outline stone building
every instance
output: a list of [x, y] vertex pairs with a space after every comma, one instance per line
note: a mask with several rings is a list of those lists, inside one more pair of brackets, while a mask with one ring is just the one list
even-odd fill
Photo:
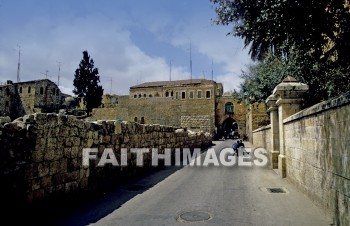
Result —
[[5, 85], [0, 85], [0, 115], [6, 115], [11, 117], [12, 119], [18, 117], [28, 114], [32, 114], [38, 112], [58, 112], [61, 105], [63, 96], [60, 90], [57, 85], [53, 82], [47, 79], [41, 80], [35, 80], [31, 81], [14, 83], [11, 81], [7, 81]]
[[223, 85], [212, 80], [202, 79], [191, 79], [189, 80], [166, 81], [148, 82], [130, 87], [129, 94], [124, 96], [112, 95], [104, 95], [102, 101], [104, 107], [93, 110], [92, 117], [96, 120], [117, 120], [134, 121], [139, 123], [169, 125], [185, 128], [196, 131], [200, 130], [212, 133], [217, 132], [221, 136], [230, 131], [237, 129], [240, 134], [246, 134], [246, 106], [239, 103], [237, 99], [229, 95], [223, 95]]

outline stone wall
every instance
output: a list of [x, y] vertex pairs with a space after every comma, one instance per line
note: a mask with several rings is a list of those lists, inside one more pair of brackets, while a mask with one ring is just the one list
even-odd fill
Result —
[[[195, 128], [199, 127], [204, 131], [214, 133], [215, 127], [220, 128], [224, 120], [229, 117], [233, 117], [239, 125], [239, 132], [241, 135], [246, 134], [246, 117], [246, 107], [238, 102], [237, 99], [231, 96], [223, 96], [223, 89], [222, 84], [210, 80], [200, 79], [194, 80], [184, 80], [164, 82], [153, 82], [137, 85], [130, 88], [130, 94], [127, 96], [103, 95], [103, 108], [93, 109], [92, 118], [95, 120], [118, 120], [136, 121], [142, 123], [169, 125], [178, 127]], [[234, 103], [234, 114], [227, 114], [225, 111], [225, 104], [229, 102]], [[198, 115], [202, 117], [210, 117], [210, 125], [203, 124], [202, 119], [198, 120]]]
[[246, 134], [246, 107], [243, 103], [239, 103], [237, 99], [231, 96], [222, 96], [216, 98], [215, 120], [215, 122], [216, 126], [222, 126], [222, 125], [224, 121], [230, 115], [225, 112], [225, 105], [228, 103], [232, 103], [234, 107], [234, 114], [230, 116], [232, 116], [234, 120], [238, 123], [238, 130], [240, 135]]
[[36, 80], [24, 82], [12, 83], [12, 81], [7, 81], [7, 85], [0, 85], [0, 116], [4, 115], [9, 116], [13, 119], [20, 117], [27, 114], [32, 114], [38, 112], [58, 112], [63, 102], [62, 98], [63, 96], [57, 85], [53, 82], [47, 79], [41, 80]]
[[[2, 184], [0, 193], [1, 199], [12, 203], [23, 202], [31, 203], [38, 200], [43, 200], [96, 190], [117, 183], [130, 176], [142, 172], [145, 168], [136, 166], [136, 156], [130, 153], [130, 148], [158, 148], [160, 153], [164, 153], [164, 148], [171, 148], [173, 152], [177, 148], [188, 148], [201, 147], [211, 144], [211, 137], [202, 133], [194, 134], [181, 130], [177, 130], [173, 127], [157, 125], [143, 125], [135, 123], [112, 121], [86, 122], [71, 116], [38, 113], [33, 115], [29, 115], [12, 122], [0, 126], [0, 177]], [[102, 167], [96, 167], [98, 161], [90, 160], [90, 167], [83, 167], [82, 160], [83, 148], [98, 148], [99, 158], [105, 148], [112, 148], [119, 162], [121, 148], [128, 148], [128, 167], [113, 167], [109, 165]], [[151, 153], [147, 153], [145, 157], [146, 168], [150, 166]]]
[[[347, 225], [350, 221], [350, 128], [350, 93], [331, 100], [323, 102], [301, 111], [283, 120], [283, 129], [284, 139], [282, 143], [284, 147], [286, 159], [286, 178], [297, 186], [303, 191], [316, 203], [320, 205], [333, 216], [335, 225]], [[265, 128], [254, 131], [254, 146], [263, 146], [271, 151], [271, 137], [266, 133], [272, 134]]]
[[246, 127], [247, 135], [250, 141], [253, 142], [253, 131], [259, 128], [268, 124], [269, 124], [269, 117], [267, 113], [266, 112], [267, 109], [265, 103], [260, 103], [256, 102], [258, 103], [251, 104], [247, 107], [246, 120]]
[[61, 104], [61, 100], [62, 94], [60, 90], [57, 85], [53, 82], [47, 79], [37, 80], [32, 81], [15, 83], [16, 89], [17, 89], [25, 111], [25, 114], [32, 114], [38, 112], [58, 112]]
[[4, 85], [0, 85], [0, 116], [10, 116], [11, 112], [11, 105], [13, 104], [13, 100], [15, 93], [15, 89], [13, 85], [11, 84], [8, 84]]
[[195, 130], [210, 131], [211, 127], [210, 127], [213, 123], [208, 115], [202, 115], [204, 116], [198, 115], [196, 116], [181, 116], [181, 127], [183, 128], [187, 128], [191, 130]]
[[[267, 126], [265, 126], [253, 131], [253, 135], [254, 145], [256, 147], [262, 147], [269, 151], [270, 149], [271, 151], [271, 126], [269, 125]], [[266, 155], [269, 156], [270, 156], [270, 154]]]
[[193, 125], [186, 124], [187, 128], [196, 127], [201, 123], [195, 119], [199, 115], [211, 118], [210, 124], [200, 128], [204, 131], [209, 132], [213, 132], [214, 130], [215, 101], [214, 97], [210, 98], [205, 98], [193, 100], [187, 100], [175, 99], [172, 97], [154, 97], [152, 98], [131, 98], [127, 101], [120, 99], [120, 103], [112, 108], [104, 108], [94, 109], [92, 115], [93, 119], [98, 120], [102, 119], [105, 120], [119, 120], [134, 121], [147, 124], [159, 124], [180, 127], [182, 126], [181, 116], [189, 117], [193, 117], [192, 121]]
[[332, 211], [336, 224], [347, 225], [350, 221], [350, 118], [350, 92], [346, 95], [333, 100], [321, 103], [298, 113], [284, 120], [285, 130], [285, 139], [287, 170], [287, 178], [296, 184], [310, 196], [315, 201], [323, 206], [327, 209]]

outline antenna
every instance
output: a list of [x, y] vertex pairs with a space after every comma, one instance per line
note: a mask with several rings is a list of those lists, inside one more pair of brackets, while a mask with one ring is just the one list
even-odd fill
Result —
[[57, 61], [59, 67], [58, 70], [58, 79], [57, 86], [59, 86], [60, 80], [60, 74], [61, 64], [62, 62]]
[[110, 84], [110, 94], [112, 94], [112, 83], [113, 81], [111, 77]]
[[207, 71], [202, 71], [203, 77], [205, 80], [205, 72]]
[[47, 69], [45, 73], [40, 73], [43, 74], [44, 74], [47, 80], [48, 76], [48, 71]]
[[212, 60], [212, 67], [211, 74], [212, 80], [214, 80], [213, 77], [213, 73], [214, 75], [213, 70], [213, 58]]
[[18, 65], [17, 72], [17, 82], [20, 82], [20, 63], [21, 49], [20, 45], [17, 45], [19, 49]]
[[190, 69], [191, 81], [192, 79], [192, 57], [191, 44], [191, 40], [190, 43]]
[[171, 82], [172, 77], [171, 79], [172, 67], [172, 63], [170, 59], [170, 70], [169, 79]]

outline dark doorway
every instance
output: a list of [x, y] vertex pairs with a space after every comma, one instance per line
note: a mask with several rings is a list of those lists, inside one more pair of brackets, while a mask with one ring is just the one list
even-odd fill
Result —
[[226, 139], [230, 139], [239, 138], [238, 129], [238, 124], [233, 118], [229, 117], [225, 119], [222, 124], [222, 134], [225, 138]]

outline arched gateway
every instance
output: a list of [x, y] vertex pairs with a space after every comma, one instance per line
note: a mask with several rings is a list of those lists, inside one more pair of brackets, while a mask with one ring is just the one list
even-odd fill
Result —
[[222, 135], [227, 139], [228, 138], [239, 138], [238, 129], [238, 123], [231, 117], [227, 117], [223, 122], [221, 128]]

